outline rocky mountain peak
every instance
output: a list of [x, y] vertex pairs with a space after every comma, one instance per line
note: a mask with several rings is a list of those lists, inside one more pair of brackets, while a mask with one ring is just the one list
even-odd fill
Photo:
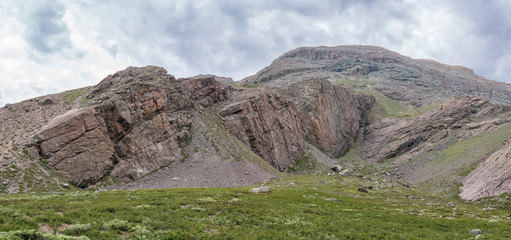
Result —
[[325, 47], [326, 46], [316, 47], [303, 47], [292, 50], [284, 54], [275, 61], [279, 61], [282, 58], [301, 58], [316, 61], [336, 61], [349, 58], [361, 58], [370, 59], [375, 62], [396, 61], [400, 59], [407, 60], [411, 59], [399, 54], [385, 49], [381, 47], [374, 46], [354, 45], [346, 45], [348, 46]]
[[346, 82], [360, 85], [365, 84], [367, 88], [378, 92], [394, 100], [410, 103], [415, 106], [421, 106], [428, 105], [434, 102], [444, 102], [456, 96], [471, 95], [484, 97], [495, 103], [511, 105], [511, 85], [488, 80], [475, 74], [471, 69], [458, 66], [451, 66], [428, 60], [416, 60], [382, 48], [370, 46], [348, 45], [350, 46], [322, 47], [304, 47], [287, 52], [254, 75], [243, 79], [243, 83], [262, 84], [274, 88], [281, 88], [297, 82], [313, 78], [325, 78], [333, 82]]

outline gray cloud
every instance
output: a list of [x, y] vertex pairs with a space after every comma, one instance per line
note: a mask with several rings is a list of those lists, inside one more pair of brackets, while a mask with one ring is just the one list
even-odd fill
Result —
[[[351, 44], [362, 44], [377, 45], [416, 58], [429, 58], [443, 63], [467, 66], [485, 77], [501, 81], [511, 81], [511, 14], [511, 4], [508, 0], [484, 1], [480, 0], [466, 1], [404, 1], [349, 0], [293, 1], [289, 0], [275, 1], [264, 0], [244, 1], [223, 0], [211, 1], [188, 1], [184, 0], [168, 1], [116, 1], [82, 0], [57, 3], [53, 1], [40, 1], [24, 2], [16, 13], [7, 12], [25, 26], [24, 37], [28, 46], [26, 50], [35, 54], [41, 68], [48, 72], [60, 72], [59, 68], [50, 62], [66, 63], [81, 76], [77, 82], [94, 84], [100, 80], [99, 73], [111, 73], [117, 71], [119, 66], [134, 65], [160, 65], [179, 78], [206, 72], [240, 79], [254, 73], [285, 52], [301, 46], [329, 46]], [[19, 5], [17, 1], [11, 0], [5, 9]], [[60, 77], [68, 75], [60, 73], [55, 75]], [[88, 80], [84, 76], [97, 77]]]
[[[467, 3], [462, 1], [451, 5], [451, 10], [455, 12], [458, 17], [460, 24], [468, 25], [467, 33], [468, 39], [460, 39], [460, 41], [476, 41], [478, 44], [472, 49], [464, 49], [466, 52], [470, 51], [474, 52], [470, 57], [463, 60], [461, 64], [469, 65], [477, 70], [486, 77], [501, 81], [511, 82], [511, 63], [508, 62], [511, 57], [511, 16], [509, 13], [511, 9], [511, 2], [503, 0], [491, 1], [474, 0]], [[462, 52], [462, 49], [457, 50]]]
[[66, 24], [63, 19], [65, 9], [63, 5], [56, 1], [48, 0], [43, 1], [27, 1], [21, 10], [23, 15], [21, 18], [26, 24], [25, 38], [27, 42], [32, 48], [32, 50], [40, 54], [44, 55], [58, 53], [66, 51], [72, 48], [72, 46], [69, 35], [70, 33]]

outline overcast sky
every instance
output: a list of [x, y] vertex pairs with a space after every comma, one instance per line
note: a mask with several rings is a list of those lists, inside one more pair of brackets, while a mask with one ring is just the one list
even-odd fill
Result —
[[96, 84], [108, 75], [132, 65], [136, 66], [155, 65], [165, 67], [169, 73], [177, 77], [185, 77], [208, 73], [240, 79], [255, 73], [285, 52], [301, 46], [331, 46], [352, 44], [377, 45], [414, 58], [426, 58], [453, 65], [461, 65], [474, 69], [476, 73], [490, 79], [511, 83], [511, 0], [414, 1], [368, 0], [295, 1], [261, 0], [233, 1], [225, 0], [197, 1], [187, 0], [135, 1], [81, 0], [69, 1], [47, 0], [0, 0], [0, 106], [38, 96]]

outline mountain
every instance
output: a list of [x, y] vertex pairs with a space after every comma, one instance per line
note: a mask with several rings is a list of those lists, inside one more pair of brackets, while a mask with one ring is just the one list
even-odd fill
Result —
[[303, 47], [287, 52], [272, 62], [270, 66], [264, 68], [255, 74], [242, 80], [246, 84], [262, 84], [274, 88], [278, 88], [310, 78], [325, 78], [333, 82], [337, 81], [346, 84], [367, 84], [372, 89], [392, 99], [410, 103], [415, 106], [422, 106], [437, 102], [444, 102], [449, 99], [457, 96], [470, 95], [484, 97], [495, 103], [511, 105], [511, 85], [489, 80], [475, 74], [473, 70], [459, 66], [444, 65], [431, 60], [413, 59], [385, 49], [380, 47], [366, 46], [338, 46], [336, 47]]
[[263, 182], [286, 173], [331, 173], [331, 167], [338, 165], [357, 175], [383, 176], [384, 180], [420, 186], [432, 192], [458, 196], [470, 200], [511, 192], [511, 170], [507, 167], [511, 129], [511, 98], [509, 85], [487, 80], [462, 67], [455, 67], [424, 60], [415, 60], [381, 48], [366, 46], [340, 46], [336, 47], [299, 48], [284, 54], [267, 67], [240, 83], [232, 82], [229, 78], [206, 75], [177, 79], [158, 66], [131, 67], [108, 76], [95, 86], [45, 96], [9, 105], [0, 109], [0, 155], [0, 190], [6, 193], [34, 191], [55, 191], [68, 187], [111, 189], [135, 189], [189, 187], [242, 186]]

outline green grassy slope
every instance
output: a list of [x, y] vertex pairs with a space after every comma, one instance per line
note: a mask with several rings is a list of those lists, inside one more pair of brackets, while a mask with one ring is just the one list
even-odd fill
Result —
[[387, 117], [394, 118], [411, 118], [416, 117], [424, 113], [434, 109], [441, 105], [438, 103], [433, 103], [429, 105], [421, 107], [417, 107], [395, 100], [391, 99], [388, 97], [375, 90], [374, 89], [375, 83], [368, 81], [354, 81], [347, 77], [339, 78], [336, 81], [332, 82], [335, 85], [340, 85], [351, 90], [361, 93], [370, 95], [375, 97], [375, 105], [374, 105], [368, 120], [372, 121]]
[[[467, 175], [478, 166], [479, 163], [492, 153], [499, 149], [511, 136], [511, 123], [508, 123], [493, 131], [457, 142], [453, 142], [456, 134], [431, 147], [429, 151], [425, 151], [415, 156], [409, 161], [402, 164], [401, 168], [406, 169], [407, 173], [405, 177], [405, 180], [424, 187], [430, 191], [438, 193], [446, 193], [454, 196], [458, 194], [458, 189], [463, 177]], [[391, 165], [389, 169], [397, 167]]]
[[[484, 230], [483, 239], [507, 239], [510, 221], [510, 206], [485, 211], [486, 205], [453, 201], [457, 209], [453, 210], [446, 200], [412, 188], [405, 188], [398, 185], [382, 187], [373, 180], [349, 177], [303, 175], [282, 177], [269, 183], [272, 191], [268, 193], [249, 193], [249, 187], [236, 188], [182, 189], [69, 193], [63, 195], [41, 195], [17, 194], [0, 197], [0, 238], [17, 234], [9, 231], [21, 230], [25, 232], [38, 229], [70, 236], [86, 236], [91, 239], [315, 239], [463, 239], [474, 238], [468, 232], [475, 227]], [[357, 192], [359, 187], [370, 185], [376, 187], [367, 193]]]

